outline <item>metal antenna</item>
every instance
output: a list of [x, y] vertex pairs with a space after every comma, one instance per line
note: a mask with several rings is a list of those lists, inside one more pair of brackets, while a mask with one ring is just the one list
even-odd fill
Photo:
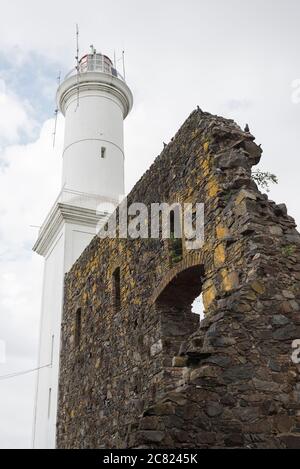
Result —
[[77, 110], [79, 106], [79, 76], [80, 72], [79, 55], [79, 27], [77, 23], [76, 26], [76, 55], [75, 57], [76, 61], [77, 79], [77, 103], [75, 111], [77, 111]]
[[123, 49], [122, 54], [123, 70], [123, 74], [124, 80], [126, 79], [125, 70], [125, 52]]
[[117, 68], [116, 63], [116, 52], [114, 49], [114, 68], [116, 69]]
[[[55, 118], [54, 126], [53, 137], [53, 148], [55, 147], [56, 137], [57, 123], [58, 113], [59, 111], [57, 107], [56, 108], [54, 112]], [[60, 70], [57, 79], [58, 88], [60, 86], [61, 78], [61, 73]]]

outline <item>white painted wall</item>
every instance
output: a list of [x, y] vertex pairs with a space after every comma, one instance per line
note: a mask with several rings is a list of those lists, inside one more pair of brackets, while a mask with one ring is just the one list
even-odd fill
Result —
[[[89, 227], [74, 223], [65, 223], [61, 229], [59, 235], [49, 250], [48, 254], [45, 258], [44, 281], [40, 335], [39, 368], [52, 362], [52, 367], [39, 369], [37, 380], [37, 393], [34, 438], [34, 448], [55, 448], [58, 382], [59, 368], [60, 336], [62, 315], [64, 274], [68, 271], [95, 235], [95, 228]], [[49, 389], [51, 389], [51, 399], [49, 403]]]
[[[55, 402], [57, 391], [58, 362], [61, 316], [62, 297], [63, 293], [64, 255], [64, 228], [59, 234], [57, 239], [45, 259], [41, 322], [40, 327], [40, 340], [39, 359], [38, 366], [42, 367], [52, 362], [52, 367], [39, 369], [37, 379], [37, 393], [35, 414], [34, 443], [35, 448], [50, 448], [54, 446], [52, 427], [54, 423]], [[49, 390], [51, 387], [51, 401], [49, 404]], [[53, 344], [53, 353], [52, 350], [52, 337], [54, 337]], [[48, 416], [48, 410], [50, 404], [50, 413]]]
[[[58, 396], [59, 359], [60, 349], [60, 338], [63, 302], [63, 285], [64, 275], [74, 263], [95, 235], [95, 229], [91, 227], [85, 227], [80, 224], [65, 223], [45, 258], [44, 279], [40, 336], [39, 368], [52, 362], [52, 366], [48, 368], [43, 368], [38, 371], [37, 382], [37, 392], [34, 435], [34, 448], [55, 448], [57, 406]], [[48, 395], [51, 388], [51, 396]]]
[[[95, 210], [101, 200], [118, 200], [119, 196], [124, 194], [123, 120], [132, 108], [132, 94], [125, 82], [114, 76], [100, 72], [90, 71], [77, 76], [73, 74], [62, 83], [58, 90], [57, 99], [59, 108], [65, 116], [65, 137], [63, 157], [62, 197], [54, 206], [41, 230], [34, 250], [45, 257], [45, 262], [40, 337], [39, 368], [52, 362], [52, 367], [43, 368], [38, 371], [33, 440], [33, 448], [54, 448], [56, 439], [56, 423], [58, 388], [60, 343], [60, 337], [63, 303], [63, 289], [64, 275], [72, 266], [96, 233], [96, 228], [99, 218]], [[101, 159], [101, 147], [105, 147], [105, 157]], [[107, 211], [107, 207], [101, 209]]]
[[[63, 156], [63, 186], [85, 192], [99, 194], [115, 199], [120, 195], [124, 194], [124, 169], [123, 138], [123, 113], [116, 99], [109, 98], [105, 93], [97, 92], [92, 94], [87, 91], [81, 93], [79, 105], [76, 111], [77, 103], [76, 96], [69, 102], [66, 108], [65, 145]], [[101, 147], [105, 148], [105, 157], [101, 158]]]
[[[97, 194], [110, 199], [119, 200], [119, 196], [124, 194], [124, 164], [123, 121], [130, 110], [132, 105], [132, 95], [127, 85], [121, 79], [99, 72], [89, 72], [76, 76], [72, 76], [65, 81], [58, 90], [57, 99], [60, 110], [65, 116], [65, 135], [63, 157], [63, 166], [62, 185], [68, 189]], [[105, 158], [101, 157], [101, 148], [105, 148]], [[76, 92], [79, 86], [80, 93]]]

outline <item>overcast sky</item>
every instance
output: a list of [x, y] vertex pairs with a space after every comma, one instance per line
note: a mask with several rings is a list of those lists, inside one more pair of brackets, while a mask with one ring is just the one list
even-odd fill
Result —
[[[35, 367], [37, 362], [37, 347], [42, 281], [42, 259], [31, 251], [38, 232], [32, 225], [40, 225], [59, 192], [61, 177], [61, 152], [63, 133], [63, 118], [59, 117], [56, 149], [52, 148], [54, 97], [58, 72], [66, 73], [74, 66], [75, 46], [75, 22], [80, 23], [80, 53], [85, 54], [91, 43], [100, 51], [112, 56], [115, 48], [118, 57], [125, 48], [127, 81], [133, 92], [135, 101], [134, 108], [125, 123], [126, 184], [128, 191], [163, 149], [163, 141], [167, 143], [197, 104], [204, 110], [235, 119], [242, 127], [247, 123], [264, 150], [261, 168], [275, 172], [279, 178], [279, 185], [272, 189], [270, 196], [274, 201], [287, 203], [290, 214], [300, 221], [299, 195], [300, 55], [300, 0], [113, 0], [109, 2], [99, 0], [79, 1], [1, 0], [0, 37], [0, 360], [4, 342], [6, 346], [6, 361], [0, 365], [0, 375]], [[30, 447], [35, 374], [0, 382], [0, 448]]]

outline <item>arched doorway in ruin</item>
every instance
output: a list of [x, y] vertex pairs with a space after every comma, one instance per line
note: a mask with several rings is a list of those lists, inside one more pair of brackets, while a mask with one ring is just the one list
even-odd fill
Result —
[[202, 294], [202, 287], [204, 276], [204, 268], [202, 264], [198, 264], [187, 267], [185, 264], [181, 271], [179, 266], [174, 272], [170, 272], [167, 278], [158, 289], [158, 294], [155, 299], [155, 305], [157, 312], [160, 316], [161, 328], [161, 336], [162, 340], [165, 366], [168, 367], [174, 365], [174, 358], [178, 356], [182, 345], [187, 339], [192, 334], [198, 329], [200, 321], [203, 317]]

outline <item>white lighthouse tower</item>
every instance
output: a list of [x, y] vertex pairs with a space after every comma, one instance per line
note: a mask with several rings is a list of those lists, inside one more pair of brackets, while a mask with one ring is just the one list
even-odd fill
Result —
[[37, 379], [33, 441], [34, 448], [54, 448], [56, 437], [56, 419], [57, 407], [61, 321], [62, 315], [64, 274], [69, 270], [96, 233], [96, 229], [107, 216], [105, 206], [118, 204], [119, 196], [124, 195], [124, 170], [123, 121], [132, 108], [133, 99], [131, 91], [109, 58], [92, 48], [92, 52], [82, 57], [77, 67], [68, 74], [58, 89], [57, 94], [58, 108], [65, 117], [65, 137], [64, 142], [62, 188], [58, 197], [40, 230], [34, 250], [45, 258], [44, 276], [40, 333], [39, 368]]

